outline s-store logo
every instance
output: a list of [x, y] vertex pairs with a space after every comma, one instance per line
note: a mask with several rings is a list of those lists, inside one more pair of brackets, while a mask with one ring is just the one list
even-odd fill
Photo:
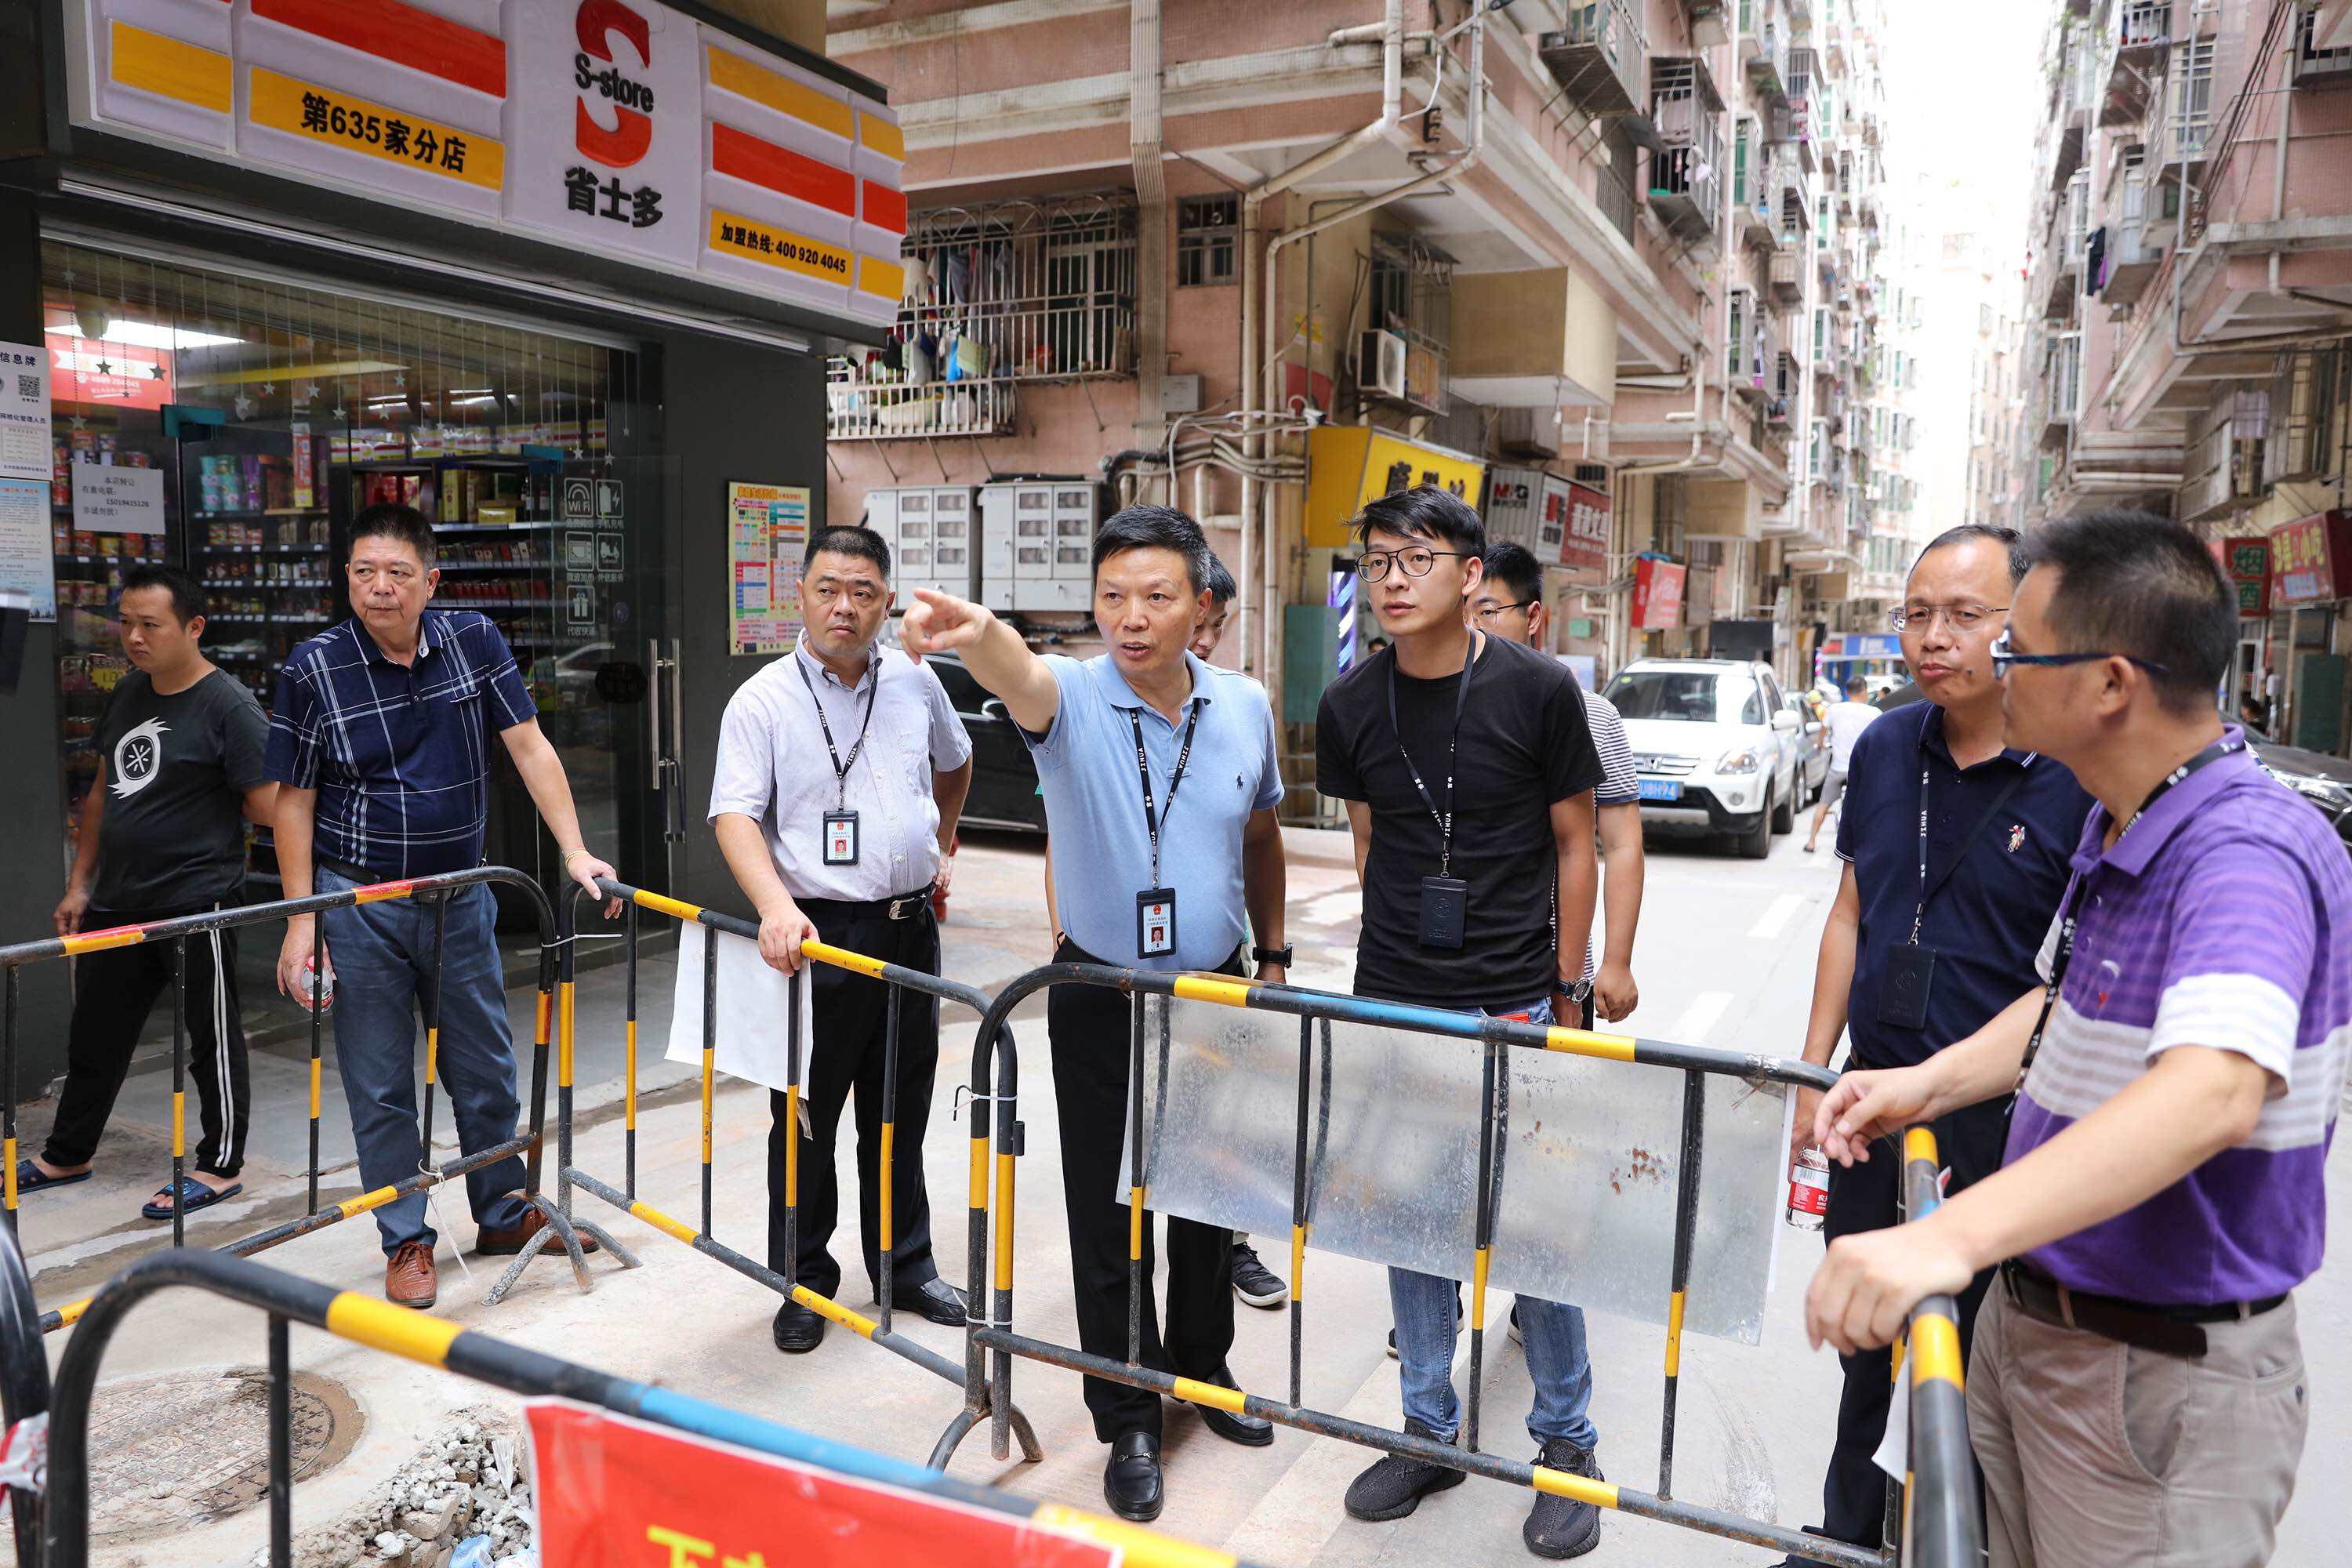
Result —
[[[575, 104], [575, 139], [579, 151], [593, 161], [615, 169], [634, 165], [646, 156], [653, 139], [655, 96], [652, 87], [624, 73], [614, 54], [613, 40], [617, 37], [634, 47], [639, 69], [652, 70], [651, 30], [646, 16], [620, 0], [583, 0], [576, 16], [576, 34], [580, 51], [575, 55], [573, 80], [580, 96]], [[615, 120], [608, 130], [590, 109], [591, 97], [602, 100]]]

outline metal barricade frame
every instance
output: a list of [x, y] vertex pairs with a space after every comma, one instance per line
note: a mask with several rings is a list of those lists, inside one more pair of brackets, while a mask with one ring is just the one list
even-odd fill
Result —
[[89, 1562], [89, 1445], [91, 1407], [102, 1359], [131, 1309], [163, 1289], [185, 1286], [254, 1307], [268, 1315], [269, 1561], [273, 1568], [290, 1568], [292, 1538], [291, 1322], [300, 1322], [349, 1342], [528, 1397], [558, 1397], [685, 1433], [1027, 1522], [1044, 1531], [1108, 1546], [1139, 1568], [1242, 1568], [1234, 1556], [1084, 1510], [958, 1480], [929, 1468], [822, 1438], [759, 1416], [559, 1359], [437, 1318], [215, 1252], [187, 1251], [153, 1256], [135, 1263], [98, 1292], [64, 1352], [51, 1388], [37, 1335], [4, 1314], [12, 1295], [29, 1296], [21, 1261], [8, 1239], [0, 1237], [0, 1369], [38, 1366], [37, 1390], [5, 1382], [12, 1420], [37, 1413], [19, 1402], [37, 1400], [49, 1415], [47, 1494], [28, 1509], [25, 1493], [15, 1493], [19, 1565], [82, 1568]]
[[[786, 1140], [787, 1269], [780, 1274], [711, 1236], [714, 1186], [713, 1134], [717, 1030], [718, 935], [758, 942], [759, 927], [741, 919], [617, 881], [599, 879], [603, 892], [625, 900], [626, 1018], [624, 1114], [625, 1186], [617, 1189], [579, 1166], [574, 1158], [573, 1001], [572, 951], [583, 888], [572, 887], [559, 906], [562, 949], [558, 984], [556, 1206], [572, 1225], [609, 1245], [625, 1268], [639, 1262], [599, 1226], [572, 1214], [572, 1193], [577, 1187], [774, 1292], [960, 1388], [969, 1384], [971, 1350], [965, 1367], [894, 1330], [889, 1270], [884, 1268], [877, 1294], [879, 1319], [870, 1319], [797, 1280], [799, 1138]], [[640, 909], [705, 929], [700, 1085], [701, 1222], [698, 1228], [636, 1196], [637, 977]], [[992, 1002], [978, 989], [810, 939], [803, 943], [803, 956], [889, 985], [879, 1167], [885, 1174], [880, 1199], [878, 1249], [887, 1258], [894, 1245], [891, 1182], [900, 998], [908, 989], [967, 1007], [987, 1023]], [[802, 1084], [801, 988], [808, 983], [806, 965], [790, 977], [786, 1023], [786, 1116], [796, 1119]], [[968, 1221], [969, 1244], [976, 1258], [988, 1247], [986, 1167], [975, 1163]], [[547, 1242], [544, 1234], [531, 1238], [488, 1295], [496, 1301]], [[1043, 1454], [1025, 1415], [1007, 1405], [1006, 1419], [1031, 1461]], [[997, 1026], [1009, 1044], [1012, 1031], [999, 1020]]]
[[[581, 1289], [590, 1289], [585, 1265], [567, 1216], [540, 1191], [552, 995], [558, 948], [555, 910], [535, 878], [511, 868], [491, 866], [386, 882], [0, 947], [0, 1212], [12, 1237], [17, 1226], [19, 976], [26, 964], [151, 942], [173, 942], [173, 1186], [175, 1194], [185, 1169], [185, 941], [192, 936], [299, 915], [396, 900], [425, 900], [434, 909], [434, 970], [417, 1000], [425, 1032], [425, 1089], [420, 1137], [429, 1164], [437, 1069], [440, 953], [446, 900], [465, 888], [496, 883], [525, 892], [539, 921], [538, 995], [528, 1132], [321, 1210], [319, 1200], [324, 1007], [310, 1003], [309, 1142], [306, 1215], [216, 1248], [230, 1256], [247, 1257], [460, 1177], [476, 1169], [518, 1154], [526, 1157], [525, 1201], [548, 1219], [548, 1230], [567, 1247]], [[75, 1323], [93, 1299], [84, 1298], [39, 1315], [44, 1333]], [[172, 1247], [185, 1247], [185, 1211], [174, 1201]]]
[[[979, 1193], [992, 1149], [998, 1176], [992, 1215], [994, 1279], [982, 1273], [989, 1258], [974, 1247], [965, 1407], [941, 1436], [929, 1462], [943, 1468], [971, 1427], [990, 1416], [992, 1458], [1007, 1458], [1012, 1361], [1018, 1357], [1594, 1505], [1852, 1568], [1889, 1568], [1903, 1558], [1899, 1539], [1874, 1552], [1671, 1497], [1681, 1337], [1704, 1144], [1704, 1077], [1717, 1074], [1825, 1091], [1838, 1081], [1834, 1071], [1799, 1061], [1569, 1027], [1536, 1025], [1223, 976], [1065, 962], [1030, 970], [997, 993], [975, 1042], [971, 1095], [996, 1108], [992, 1135], [973, 1121], [972, 1180]], [[1494, 1223], [1495, 1080], [1506, 1048], [1546, 1050], [1684, 1073], [1682, 1144], [1665, 1349], [1659, 1486], [1653, 1493], [1477, 1451], [1486, 1273]], [[1470, 1303], [1470, 1369], [1462, 1447], [1440, 1443], [1306, 1407], [1300, 1402], [1305, 1256], [1311, 1229], [1307, 1183], [1311, 1032], [1318, 1022], [1349, 1021], [1479, 1043], [1485, 1060]], [[1139, 1365], [1140, 1245], [1148, 1202], [1139, 1162], [1144, 997], [1150, 994], [1287, 1014], [1301, 1020], [1300, 1079], [1295, 1154], [1290, 1290], [1290, 1397], [1286, 1402], [1157, 1371]], [[1023, 1000], [1059, 984], [1121, 989], [1135, 999], [1129, 1094], [1130, 1226], [1129, 1361], [1123, 1363], [1012, 1331], [1014, 1163], [1022, 1151], [1016, 1058], [1003, 1022]], [[1945, 1396], [1959, 1388], [1959, 1354], [1950, 1300], [1924, 1301], [1915, 1314], [1927, 1353], [1913, 1357], [1915, 1416], [1937, 1498], [1928, 1512], [1938, 1548], [1957, 1551], [1962, 1517], [1973, 1521], [1974, 1489], [1968, 1477], [1964, 1405]], [[1974, 1555], [1917, 1557], [1936, 1568], [1974, 1568]], [[1889, 1481], [1889, 1519], [1899, 1521], [1899, 1489]], [[1934, 1188], [1933, 1136], [1927, 1137], [1927, 1184]], [[995, 1292], [985, 1321], [977, 1310], [983, 1287]]]

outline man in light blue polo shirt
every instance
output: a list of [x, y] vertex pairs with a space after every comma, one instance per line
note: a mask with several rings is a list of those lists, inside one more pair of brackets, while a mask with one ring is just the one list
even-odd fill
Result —
[[[905, 615], [899, 640], [912, 657], [953, 650], [1021, 728], [1036, 759], [1054, 840], [1054, 895], [1063, 933], [1055, 961], [1239, 974], [1249, 932], [1260, 979], [1280, 983], [1292, 954], [1284, 942], [1285, 865], [1275, 810], [1283, 795], [1270, 703], [1255, 681], [1206, 665], [1187, 647], [1205, 610], [1210, 552], [1199, 524], [1173, 509], [1139, 505], [1114, 515], [1094, 540], [1095, 621], [1108, 651], [1090, 660], [1032, 654], [1018, 632], [983, 607], [925, 588]], [[1129, 1000], [1120, 991], [1066, 985], [1048, 994], [1048, 1020], [1080, 1342], [1086, 1352], [1120, 1361], [1126, 1357], [1129, 1226], [1120, 1176], [1129, 1083]], [[1167, 1332], [1163, 1341], [1149, 1289], [1141, 1305], [1141, 1363], [1207, 1383], [1234, 1386], [1225, 1361], [1234, 1335], [1230, 1231], [1170, 1216]], [[1084, 1393], [1100, 1439], [1113, 1447], [1104, 1477], [1107, 1502], [1123, 1518], [1150, 1521], [1161, 1511], [1160, 1400], [1150, 1392], [1088, 1377]], [[1270, 1423], [1202, 1406], [1202, 1420], [1220, 1436], [1252, 1447], [1272, 1442]], [[1142, 1278], [1152, 1279], [1152, 1233], [1145, 1225]]]

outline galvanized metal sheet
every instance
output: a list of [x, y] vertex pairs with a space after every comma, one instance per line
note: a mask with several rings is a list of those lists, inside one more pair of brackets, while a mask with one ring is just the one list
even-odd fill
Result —
[[[1488, 1279], [1497, 1289], [1664, 1324], [1667, 1317], [1682, 1141], [1683, 1071], [1499, 1047], [1498, 1203]], [[1402, 1029], [1316, 1021], [1306, 1098], [1311, 1247], [1363, 1259], [1467, 1280], [1474, 1253], [1479, 1100], [1487, 1046]], [[1286, 1016], [1153, 996], [1147, 1000], [1143, 1119], [1149, 1200], [1152, 1209], [1273, 1237], [1289, 1236], [1300, 1072], [1301, 1021]], [[1757, 1343], [1782, 1208], [1788, 1101], [1783, 1086], [1706, 1076], [1699, 1199], [1685, 1325], [1691, 1331]], [[1116, 1199], [1128, 1198], [1123, 1165]]]

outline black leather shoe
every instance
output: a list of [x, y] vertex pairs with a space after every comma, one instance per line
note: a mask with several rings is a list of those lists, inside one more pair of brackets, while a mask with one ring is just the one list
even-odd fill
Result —
[[912, 1313], [933, 1324], [960, 1329], [967, 1325], [966, 1297], [937, 1276], [914, 1288], [898, 1287], [894, 1289], [893, 1304], [894, 1314], [902, 1311]]
[[[1271, 1445], [1275, 1436], [1273, 1424], [1265, 1419], [1243, 1413], [1232, 1412], [1203, 1405], [1196, 1407], [1209, 1429], [1226, 1440], [1246, 1446], [1258, 1447]], [[1226, 1388], [1238, 1388], [1229, 1367], [1223, 1367], [1206, 1382]]]
[[1119, 1518], [1148, 1523], [1160, 1515], [1165, 1503], [1159, 1439], [1145, 1432], [1131, 1432], [1115, 1439], [1105, 1471], [1104, 1492], [1108, 1505]]
[[772, 1326], [772, 1337], [777, 1349], [787, 1353], [805, 1353], [817, 1348], [824, 1337], [825, 1320], [817, 1313], [793, 1301], [785, 1301], [777, 1310]]

